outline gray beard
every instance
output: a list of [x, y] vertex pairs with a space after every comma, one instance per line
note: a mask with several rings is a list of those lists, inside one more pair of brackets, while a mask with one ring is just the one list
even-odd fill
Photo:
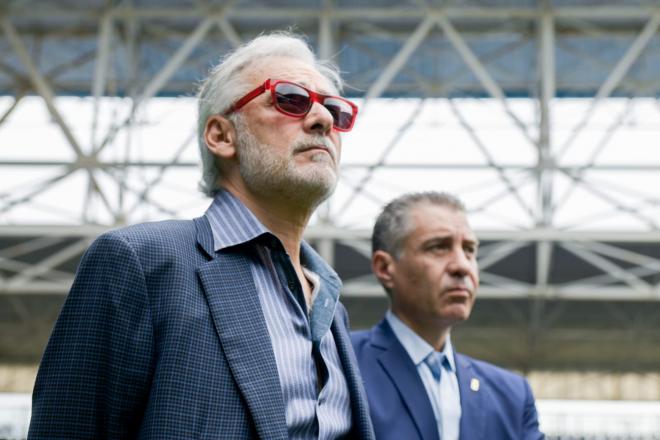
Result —
[[[292, 154], [296, 146], [324, 142], [322, 138], [311, 135], [304, 136], [294, 142], [290, 149], [290, 155], [284, 156], [277, 156], [274, 149], [271, 145], [259, 143], [249, 130], [240, 114], [234, 121], [237, 134], [237, 152], [239, 163], [239, 171], [246, 187], [255, 194], [276, 196], [284, 200], [290, 200], [300, 206], [315, 208], [332, 194], [337, 184], [337, 174], [326, 166], [312, 167], [307, 167], [303, 170], [296, 168]], [[330, 161], [326, 153], [320, 153], [312, 160], [319, 161]]]

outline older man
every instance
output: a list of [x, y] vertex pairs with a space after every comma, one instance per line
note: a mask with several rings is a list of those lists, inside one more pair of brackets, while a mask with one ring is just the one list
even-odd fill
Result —
[[541, 439], [533, 395], [525, 379], [492, 365], [455, 352], [452, 346], [450, 332], [452, 326], [469, 318], [474, 303], [479, 280], [477, 257], [478, 241], [469, 226], [462, 203], [452, 195], [430, 192], [404, 195], [389, 203], [377, 219], [372, 235], [372, 270], [388, 294], [392, 306], [384, 320], [369, 331], [355, 332], [353, 342], [366, 386], [376, 437], [380, 440], [394, 439], [455, 440], [496, 440]]
[[336, 69], [318, 62], [305, 42], [295, 35], [274, 34], [259, 37], [228, 55], [211, 73], [199, 92], [199, 141], [203, 165], [202, 189], [214, 199], [204, 216], [190, 221], [171, 221], [139, 225], [107, 233], [98, 238], [83, 257], [73, 286], [56, 325], [42, 361], [34, 391], [30, 438], [295, 439], [373, 438], [365, 396], [350, 343], [345, 309], [338, 303], [340, 279], [301, 237], [314, 209], [333, 192], [337, 179], [341, 144], [340, 133], [351, 130], [358, 110], [354, 104], [336, 95], [341, 85]]

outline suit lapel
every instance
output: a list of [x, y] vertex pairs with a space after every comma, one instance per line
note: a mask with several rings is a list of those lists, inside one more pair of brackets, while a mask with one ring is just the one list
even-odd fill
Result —
[[384, 349], [378, 357], [378, 362], [390, 378], [397, 389], [405, 405], [419, 432], [421, 438], [428, 440], [438, 440], [438, 431], [434, 413], [426, 391], [415, 366], [405, 349], [397, 339], [387, 322], [384, 320], [374, 328], [372, 336], [372, 344]]
[[472, 440], [485, 439], [485, 422], [483, 398], [485, 392], [482, 388], [484, 384], [483, 380], [475, 373], [469, 360], [462, 355], [455, 353], [457, 369], [457, 376], [461, 401], [462, 413], [460, 424], [460, 440]]
[[[275, 357], [250, 268], [250, 262], [244, 254], [229, 250], [221, 253], [215, 258], [199, 267], [198, 273], [208, 301], [213, 321], [228, 363], [250, 411], [260, 438], [277, 439], [284, 439], [288, 438], [285, 416], [285, 407], [277, 372]], [[209, 224], [202, 220], [206, 226], [198, 227], [198, 243], [208, 254], [212, 256], [212, 239]]]
[[353, 416], [353, 427], [354, 437], [366, 440], [370, 440], [375, 438], [371, 424], [366, 395], [358, 369], [356, 360], [345, 324], [340, 320], [339, 313], [345, 312], [343, 308], [337, 307], [331, 330], [342, 366], [349, 390], [351, 402], [351, 408]]

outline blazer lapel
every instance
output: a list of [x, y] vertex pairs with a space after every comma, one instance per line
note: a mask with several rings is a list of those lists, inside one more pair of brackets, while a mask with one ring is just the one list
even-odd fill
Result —
[[457, 353], [455, 353], [457, 368], [457, 376], [462, 410], [462, 414], [460, 424], [460, 440], [471, 440], [486, 439], [485, 432], [485, 422], [483, 398], [484, 394], [483, 386], [483, 382], [479, 376], [475, 373], [469, 360]]
[[[351, 408], [353, 416], [353, 431], [356, 435], [356, 437], [365, 440], [372, 440], [376, 438], [373, 432], [366, 395], [358, 369], [358, 364], [353, 351], [349, 336], [344, 323], [341, 322], [339, 317], [340, 307], [338, 307], [335, 314], [331, 328], [337, 349], [349, 390], [351, 401]], [[340, 311], [344, 312], [343, 307]]]
[[416, 368], [405, 349], [398, 340], [387, 322], [383, 320], [373, 331], [372, 338], [372, 344], [385, 350], [378, 357], [378, 362], [386, 372], [399, 392], [402, 399], [422, 438], [429, 440], [438, 440], [438, 431], [434, 413], [426, 391]]
[[[285, 417], [285, 407], [278, 376], [275, 357], [250, 268], [250, 262], [244, 254], [229, 250], [219, 254], [216, 258], [200, 266], [198, 273], [208, 301], [212, 318], [228, 363], [250, 411], [260, 438], [277, 439], [288, 439], [288, 433]], [[198, 221], [198, 243], [209, 255], [213, 255], [212, 249], [212, 236], [207, 222], [200, 229]]]

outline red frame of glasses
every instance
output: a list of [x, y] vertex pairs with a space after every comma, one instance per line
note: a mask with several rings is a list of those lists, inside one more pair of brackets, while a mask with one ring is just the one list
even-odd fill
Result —
[[[357, 117], [358, 109], [357, 105], [347, 99], [337, 96], [317, 93], [299, 84], [290, 81], [282, 80], [275, 80], [267, 79], [264, 83], [251, 91], [238, 100], [229, 108], [225, 114], [229, 114], [239, 110], [249, 102], [267, 91], [271, 91], [271, 98], [273, 102], [273, 106], [281, 113], [291, 117], [302, 118], [306, 116], [311, 109], [312, 105], [316, 102], [322, 105], [325, 98], [330, 98], [337, 99], [348, 104], [353, 109], [353, 116], [350, 124], [348, 128], [340, 128], [336, 126], [333, 118], [333, 128], [338, 131], [347, 132], [353, 128], [355, 121]], [[312, 104], [305, 113], [301, 114], [290, 113], [279, 107], [277, 103], [276, 96], [273, 92], [276, 86], [281, 83], [294, 85], [303, 89], [309, 94]]]

